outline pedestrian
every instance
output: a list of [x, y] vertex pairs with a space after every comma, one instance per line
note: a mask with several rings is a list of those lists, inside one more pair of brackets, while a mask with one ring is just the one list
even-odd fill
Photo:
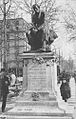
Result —
[[62, 82], [60, 89], [62, 98], [66, 103], [67, 101], [67, 99], [71, 97], [70, 90], [70, 88], [68, 82], [64, 79]]
[[2, 69], [1, 70], [2, 74], [1, 85], [1, 91], [2, 103], [2, 107], [1, 108], [3, 113], [5, 110], [7, 98], [7, 96], [9, 92], [9, 88], [10, 82], [8, 76], [7, 78], [7, 73], [4, 68]]

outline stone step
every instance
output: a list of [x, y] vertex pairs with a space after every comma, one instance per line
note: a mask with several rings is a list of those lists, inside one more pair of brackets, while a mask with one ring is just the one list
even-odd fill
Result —
[[[5, 117], [5, 119], [73, 119], [71, 116], [25, 116], [23, 115], [23, 116], [20, 116], [20, 115], [18, 116], [18, 115], [2, 115], [2, 116], [0, 116], [0, 119], [1, 117]], [[4, 119], [4, 118], [3, 119]]]
[[20, 110], [18, 107], [17, 111], [14, 107], [14, 109], [12, 109], [7, 112], [6, 112], [4, 116], [8, 117], [5, 119], [72, 119], [72, 114], [68, 113], [65, 113], [64, 111], [57, 108], [58, 109], [54, 109], [48, 110], [50, 109], [46, 110], [48, 109], [42, 110], [37, 110], [39, 109], [31, 110], [25, 110], [25, 107], [24, 110]]
[[23, 113], [17, 114], [19, 113], [9, 113], [4, 115], [11, 116], [20, 116], [29, 117], [27, 116], [36, 117], [41, 117], [39, 116], [44, 117], [44, 116], [47, 117], [72, 117], [73, 115], [68, 113], [64, 114], [66, 113], [62, 114], [52, 113], [53, 114], [49, 113], [50, 114], [46, 113], [42, 114], [44, 113]]
[[51, 107], [56, 106], [58, 106], [58, 102], [56, 101], [25, 101], [21, 100], [23, 101], [16, 101], [16, 106], [29, 106], [27, 105], [32, 106], [43, 106], [47, 105], [48, 106], [53, 106]]
[[68, 104], [71, 105], [75, 106], [76, 104], [76, 99], [75, 98], [72, 98], [68, 99]]

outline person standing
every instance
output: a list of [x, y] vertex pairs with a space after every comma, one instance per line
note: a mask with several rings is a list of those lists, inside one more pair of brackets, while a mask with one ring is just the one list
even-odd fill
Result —
[[16, 77], [14, 72], [13, 70], [10, 76], [11, 82], [11, 86], [15, 86], [16, 81]]
[[60, 89], [62, 98], [66, 103], [67, 101], [67, 99], [71, 97], [69, 84], [66, 80], [65, 78], [62, 82]]
[[6, 69], [1, 69], [2, 74], [1, 85], [1, 91], [2, 103], [2, 107], [1, 108], [3, 113], [5, 110], [7, 98], [8, 92], [9, 94], [9, 89], [10, 81], [8, 77], [7, 78], [7, 74], [5, 70]]

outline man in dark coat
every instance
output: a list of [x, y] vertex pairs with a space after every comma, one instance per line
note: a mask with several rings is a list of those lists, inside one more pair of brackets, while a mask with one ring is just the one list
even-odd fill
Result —
[[1, 85], [1, 91], [2, 103], [2, 112], [6, 111], [5, 110], [6, 104], [7, 96], [9, 92], [9, 88], [10, 82], [6, 74], [5, 69], [3, 69], [1, 70], [2, 74]]

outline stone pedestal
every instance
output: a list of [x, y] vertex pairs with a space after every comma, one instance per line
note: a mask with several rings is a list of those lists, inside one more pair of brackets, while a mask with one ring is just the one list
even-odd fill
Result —
[[48, 100], [50, 99], [50, 95], [56, 99], [55, 94], [54, 96], [55, 88], [56, 85], [55, 84], [56, 81], [54, 80], [58, 80], [55, 78], [57, 77], [56, 66], [55, 60], [56, 60], [54, 55], [50, 53], [26, 53], [23, 55], [21, 55], [21, 58], [23, 58], [24, 65], [23, 72], [23, 87], [21, 97], [23, 96], [26, 97], [21, 99], [24, 100], [22, 99], [27, 100], [33, 100], [35, 98], [40, 101], [41, 100]]
[[[62, 119], [64, 116], [64, 119], [71, 119], [72, 115], [69, 115], [68, 117], [69, 112], [68, 111], [66, 115], [65, 112], [65, 110], [60, 108], [59, 109], [58, 103], [56, 97], [56, 92], [57, 76], [56, 59], [55, 55], [53, 53], [49, 52], [50, 53], [25, 53], [19, 56], [23, 59], [23, 86], [22, 91], [17, 99], [16, 104], [15, 108], [11, 110], [7, 113], [10, 115], [12, 114], [13, 118], [14, 119], [14, 117], [13, 115], [17, 114], [17, 116], [21, 115], [24, 116], [23, 118], [28, 119], [28, 116], [31, 116], [30, 119], [33, 118], [35, 119], [40, 118], [40, 119], [44, 117], [44, 119], [49, 118], [48, 116], [50, 116], [50, 119]], [[21, 118], [22, 119], [22, 116]]]

